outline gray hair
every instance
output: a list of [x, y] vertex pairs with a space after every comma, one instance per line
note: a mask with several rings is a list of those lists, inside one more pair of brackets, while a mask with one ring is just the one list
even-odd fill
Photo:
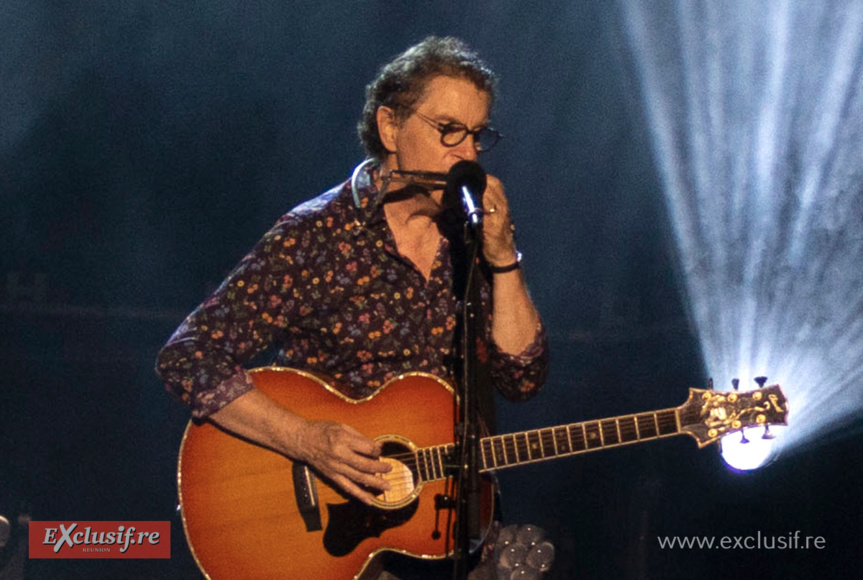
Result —
[[440, 75], [466, 79], [474, 83], [477, 88], [489, 94], [490, 104], [494, 101], [497, 77], [475, 52], [462, 41], [452, 37], [443, 38], [431, 36], [406, 50], [381, 68], [377, 76], [366, 88], [366, 101], [358, 128], [359, 137], [368, 156], [377, 161], [382, 161], [387, 151], [380, 139], [377, 121], [377, 109], [385, 105], [393, 109], [399, 122], [406, 120], [431, 79]]

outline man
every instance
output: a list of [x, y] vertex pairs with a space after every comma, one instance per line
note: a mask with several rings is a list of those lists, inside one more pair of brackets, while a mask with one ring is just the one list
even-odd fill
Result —
[[[264, 349], [277, 346], [281, 364], [321, 373], [337, 380], [345, 395], [358, 399], [369, 395], [400, 373], [420, 370], [452, 380], [458, 352], [458, 263], [465, 261], [445, 216], [443, 190], [416, 185], [394, 186], [393, 172], [416, 171], [446, 173], [459, 160], [474, 160], [500, 137], [488, 126], [495, 85], [494, 75], [463, 43], [455, 39], [431, 37], [387, 63], [367, 89], [367, 100], [358, 131], [370, 160], [359, 167], [349, 181], [287, 213], [240, 263], [216, 292], [186, 319], [158, 356], [157, 371], [170, 391], [191, 406], [194, 418], [210, 420], [226, 430], [308, 464], [351, 496], [366, 503], [389, 486], [379, 475], [390, 470], [379, 458], [381, 446], [346, 424], [327, 423], [299, 416], [256, 390], [243, 366]], [[547, 341], [520, 269], [504, 187], [498, 179], [490, 175], [484, 196], [483, 265], [487, 277], [482, 291], [486, 325], [482, 357], [494, 384], [510, 400], [522, 400], [535, 394], [544, 380], [547, 363]]]

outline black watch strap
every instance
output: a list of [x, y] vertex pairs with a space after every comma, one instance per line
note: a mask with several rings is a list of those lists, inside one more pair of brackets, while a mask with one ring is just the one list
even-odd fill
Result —
[[489, 264], [488, 265], [489, 270], [493, 273], [498, 274], [510, 272], [520, 268], [522, 259], [522, 254], [520, 251], [516, 251], [516, 261], [508, 265], [502, 266], [496, 266]]

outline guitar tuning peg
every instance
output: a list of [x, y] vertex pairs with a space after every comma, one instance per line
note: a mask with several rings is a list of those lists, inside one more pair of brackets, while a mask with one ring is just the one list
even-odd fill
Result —
[[769, 431], [769, 425], [765, 426], [765, 430], [761, 438], [765, 440], [770, 440], [775, 438], [775, 435]]
[[763, 388], [768, 378], [764, 376], [754, 377], [754, 381], [758, 384], [759, 388]]
[[739, 387], [739, 378], [733, 378], [731, 382], [733, 387], [735, 391], [737, 391]]
[[751, 441], [746, 438], [745, 433], [744, 431], [741, 431], [741, 439], [740, 443], [743, 444], [747, 444]]

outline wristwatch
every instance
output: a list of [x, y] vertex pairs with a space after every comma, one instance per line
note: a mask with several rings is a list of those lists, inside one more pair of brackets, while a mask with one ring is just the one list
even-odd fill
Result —
[[520, 251], [516, 251], [516, 259], [513, 263], [503, 266], [495, 266], [490, 264], [488, 265], [489, 269], [492, 273], [498, 274], [510, 272], [519, 268], [520, 268], [522, 259], [522, 254]]

